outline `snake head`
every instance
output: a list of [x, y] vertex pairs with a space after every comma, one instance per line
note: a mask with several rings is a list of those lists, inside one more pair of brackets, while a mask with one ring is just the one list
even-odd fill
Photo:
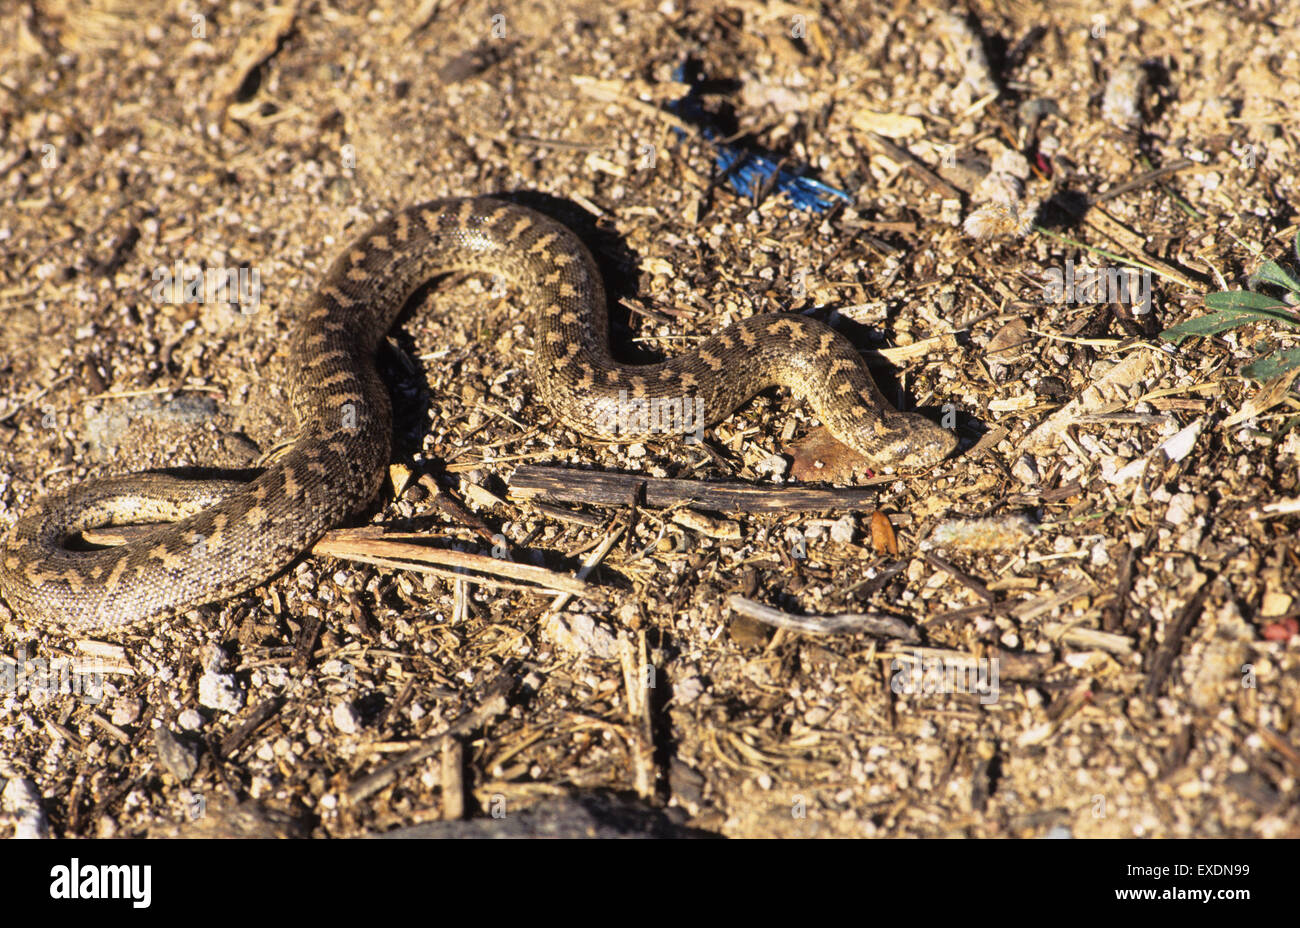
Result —
[[903, 469], [924, 469], [939, 463], [955, 451], [958, 445], [956, 433], [918, 414], [912, 413], [892, 412], [881, 416], [874, 442], [875, 446], [870, 457], [873, 464]]

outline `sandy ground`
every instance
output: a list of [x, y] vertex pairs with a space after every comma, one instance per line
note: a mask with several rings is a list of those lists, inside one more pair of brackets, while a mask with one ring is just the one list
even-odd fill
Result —
[[[527, 377], [530, 325], [512, 293], [478, 277], [455, 278], [427, 291], [382, 356], [399, 409], [393, 462], [430, 476], [512, 546], [516, 560], [571, 574], [596, 551], [604, 600], [551, 608], [553, 597], [316, 555], [237, 599], [110, 641], [71, 640], [0, 614], [0, 774], [6, 781], [0, 830], [85, 836], [196, 833], [354, 835], [465, 817], [502, 821], [565, 797], [627, 803], [655, 827], [730, 835], [1300, 836], [1300, 650], [1295, 549], [1299, 401], [1289, 381], [1260, 385], [1240, 372], [1267, 344], [1293, 346], [1285, 326], [1252, 325], [1171, 346], [1155, 333], [1203, 313], [1206, 292], [1241, 288], [1265, 258], [1285, 258], [1296, 230], [1300, 11], [1292, 5], [979, 3], [952, 17], [942, 5], [728, 3], [234, 3], [47, 0], [0, 13], [0, 532], [36, 497], [96, 475], [178, 466], [255, 467], [294, 436], [281, 373], [294, 306], [348, 240], [394, 207], [440, 196], [528, 192], [591, 243], [612, 295], [615, 350], [628, 361], [665, 357], [752, 313], [800, 311], [831, 321], [868, 353], [887, 394], [959, 431], [962, 452], [925, 474], [855, 476], [878, 494], [856, 511], [682, 514], [644, 505], [539, 510], [508, 493], [519, 464], [786, 487], [809, 456], [810, 412], [773, 390], [689, 444], [599, 445], [555, 425]], [[675, 69], [690, 59], [707, 75], [702, 104], [721, 131], [847, 192], [852, 202], [821, 214], [795, 210], [781, 191], [742, 198], [720, 177], [707, 141], [674, 133]], [[425, 535], [433, 546], [490, 553], [490, 545], [419, 492], [389, 490], [360, 520]], [[157, 299], [154, 272], [177, 264], [257, 270], [262, 300], [254, 307]], [[733, 593], [798, 616], [875, 613], [902, 621], [916, 640], [770, 629], [727, 605]], [[1151, 269], [1151, 309], [1050, 293], [1068, 269], [1137, 263]], [[950, 668], [984, 660], [985, 678], [911, 676], [915, 655]], [[34, 661], [60, 670], [83, 693], [49, 692]], [[899, 553], [872, 534], [873, 512], [892, 522]]]

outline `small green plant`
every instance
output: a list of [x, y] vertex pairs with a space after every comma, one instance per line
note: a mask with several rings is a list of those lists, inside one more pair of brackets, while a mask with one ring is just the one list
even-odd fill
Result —
[[[1256, 322], [1273, 322], [1300, 329], [1300, 317], [1295, 308], [1300, 301], [1300, 279], [1293, 271], [1273, 260], [1268, 260], [1247, 281], [1248, 291], [1219, 291], [1205, 295], [1205, 305], [1213, 312], [1175, 325], [1160, 333], [1160, 337], [1177, 345], [1192, 336], [1212, 336], [1226, 330]], [[1241, 369], [1241, 373], [1252, 380], [1266, 382], [1300, 366], [1300, 347], [1273, 350], [1270, 343], [1261, 355]], [[1281, 299], [1256, 291], [1260, 284], [1279, 288], [1286, 292]], [[1300, 263], [1300, 229], [1292, 243], [1296, 259]]]

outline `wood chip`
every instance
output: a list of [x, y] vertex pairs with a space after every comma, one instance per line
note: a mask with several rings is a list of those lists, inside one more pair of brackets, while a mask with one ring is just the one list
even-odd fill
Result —
[[889, 517], [877, 509], [872, 513], [871, 522], [871, 531], [872, 545], [877, 554], [897, 557], [899, 553], [898, 541]]
[[812, 616], [798, 616], [758, 603], [734, 593], [728, 599], [728, 606], [734, 611], [749, 618], [779, 628], [819, 635], [861, 633], [881, 638], [898, 639], [909, 642], [920, 641], [919, 636], [915, 629], [896, 617], [877, 613]]
[[1081, 392], [1079, 396], [1050, 416], [1030, 433], [1021, 443], [1019, 450], [1040, 453], [1057, 450], [1061, 443], [1064, 430], [1077, 422], [1080, 415], [1114, 412], [1124, 408], [1130, 403], [1128, 389], [1140, 382], [1157, 379], [1165, 363], [1152, 351], [1134, 351], [1108, 371], [1105, 375]]

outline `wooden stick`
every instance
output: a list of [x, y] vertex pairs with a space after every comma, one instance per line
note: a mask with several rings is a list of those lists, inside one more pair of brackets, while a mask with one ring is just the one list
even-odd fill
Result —
[[645, 631], [641, 629], [634, 643], [631, 635], [620, 633], [620, 656], [626, 694], [635, 787], [639, 796], [647, 800], [653, 798], [655, 779], [654, 746], [651, 707], [651, 689], [656, 685], [655, 668], [648, 664]]
[[871, 488], [815, 488], [735, 483], [707, 483], [689, 480], [654, 478], [640, 475], [600, 472], [570, 468], [521, 465], [510, 480], [509, 497], [514, 501], [541, 499], [553, 503], [573, 503], [617, 507], [626, 506], [630, 491], [644, 486], [643, 505], [652, 508], [665, 508], [685, 504], [718, 511], [746, 513], [774, 513], [808, 511], [857, 510], [872, 508], [879, 492]]
[[1159, 696], [1178, 656], [1182, 649], [1185, 638], [1200, 615], [1212, 581], [1208, 578], [1185, 604], [1177, 618], [1167, 630], [1165, 638], [1156, 654], [1145, 688], [1146, 695], [1150, 697]]
[[515, 677], [507, 672], [489, 687], [479, 707], [467, 711], [436, 734], [425, 739], [417, 746], [383, 767], [353, 784], [346, 792], [346, 797], [352, 804], [363, 800], [391, 783], [402, 770], [440, 752], [446, 739], [466, 734], [482, 726], [508, 709], [507, 696], [517, 683]]
[[450, 578], [514, 589], [531, 589], [462, 573], [467, 570], [524, 581], [539, 586], [533, 592], [562, 592], [588, 599], [603, 600], [603, 593], [597, 588], [581, 580], [537, 566], [518, 563], [485, 555], [453, 551], [371, 537], [336, 530], [329, 533], [312, 548], [312, 553], [431, 573]]
[[1090, 204], [1097, 204], [1121, 195], [1135, 189], [1142, 187], [1190, 167], [1196, 166], [1196, 162], [1186, 159], [1180, 159], [1172, 164], [1146, 172], [1130, 182], [1122, 184], [1092, 198]]
[[965, 200], [967, 194], [942, 178], [932, 170], [920, 159], [907, 150], [874, 132], [868, 132], [867, 136], [892, 159], [901, 166], [909, 168], [924, 182], [942, 195], [950, 199]]
[[558, 506], [554, 506], [535, 500], [531, 504], [539, 513], [552, 519], [580, 525], [593, 529], [600, 529], [606, 524], [607, 520], [579, 511], [565, 509]]
[[456, 821], [464, 818], [465, 804], [463, 773], [463, 745], [455, 738], [447, 738], [442, 742], [441, 758], [442, 818], [447, 821]]
[[284, 699], [278, 696], [266, 699], [257, 705], [240, 724], [222, 739], [219, 749], [221, 758], [228, 758], [245, 743], [258, 728], [279, 712], [285, 703]]
[[929, 616], [921, 622], [922, 626], [928, 630], [956, 621], [978, 617], [986, 614], [997, 615], [1009, 613], [1022, 604], [1022, 601], [1009, 601], [995, 602], [983, 601], [972, 606], [962, 607]]
[[915, 629], [902, 620], [895, 617], [877, 613], [812, 616], [797, 616], [750, 600], [734, 593], [728, 599], [728, 605], [733, 611], [772, 626], [815, 634], [837, 634], [861, 632], [876, 637], [902, 640], [910, 643], [921, 640]]
[[[576, 578], [576, 582], [582, 582], [601, 562], [626, 529], [626, 523], [612, 528], [591, 554], [587, 558], [579, 570]], [[565, 607], [572, 598], [572, 594], [566, 592], [557, 595], [548, 608], [548, 612], [557, 612]]]
[[1300, 754], [1287, 740], [1267, 726], [1259, 726], [1256, 730], [1262, 739], [1275, 751], [1283, 756], [1289, 763], [1293, 771], [1300, 775]]
[[948, 561], [927, 550], [923, 555], [926, 561], [935, 567], [947, 573], [962, 584], [974, 592], [987, 602], [992, 604], [996, 598], [985, 585], [973, 577], [960, 570]]

